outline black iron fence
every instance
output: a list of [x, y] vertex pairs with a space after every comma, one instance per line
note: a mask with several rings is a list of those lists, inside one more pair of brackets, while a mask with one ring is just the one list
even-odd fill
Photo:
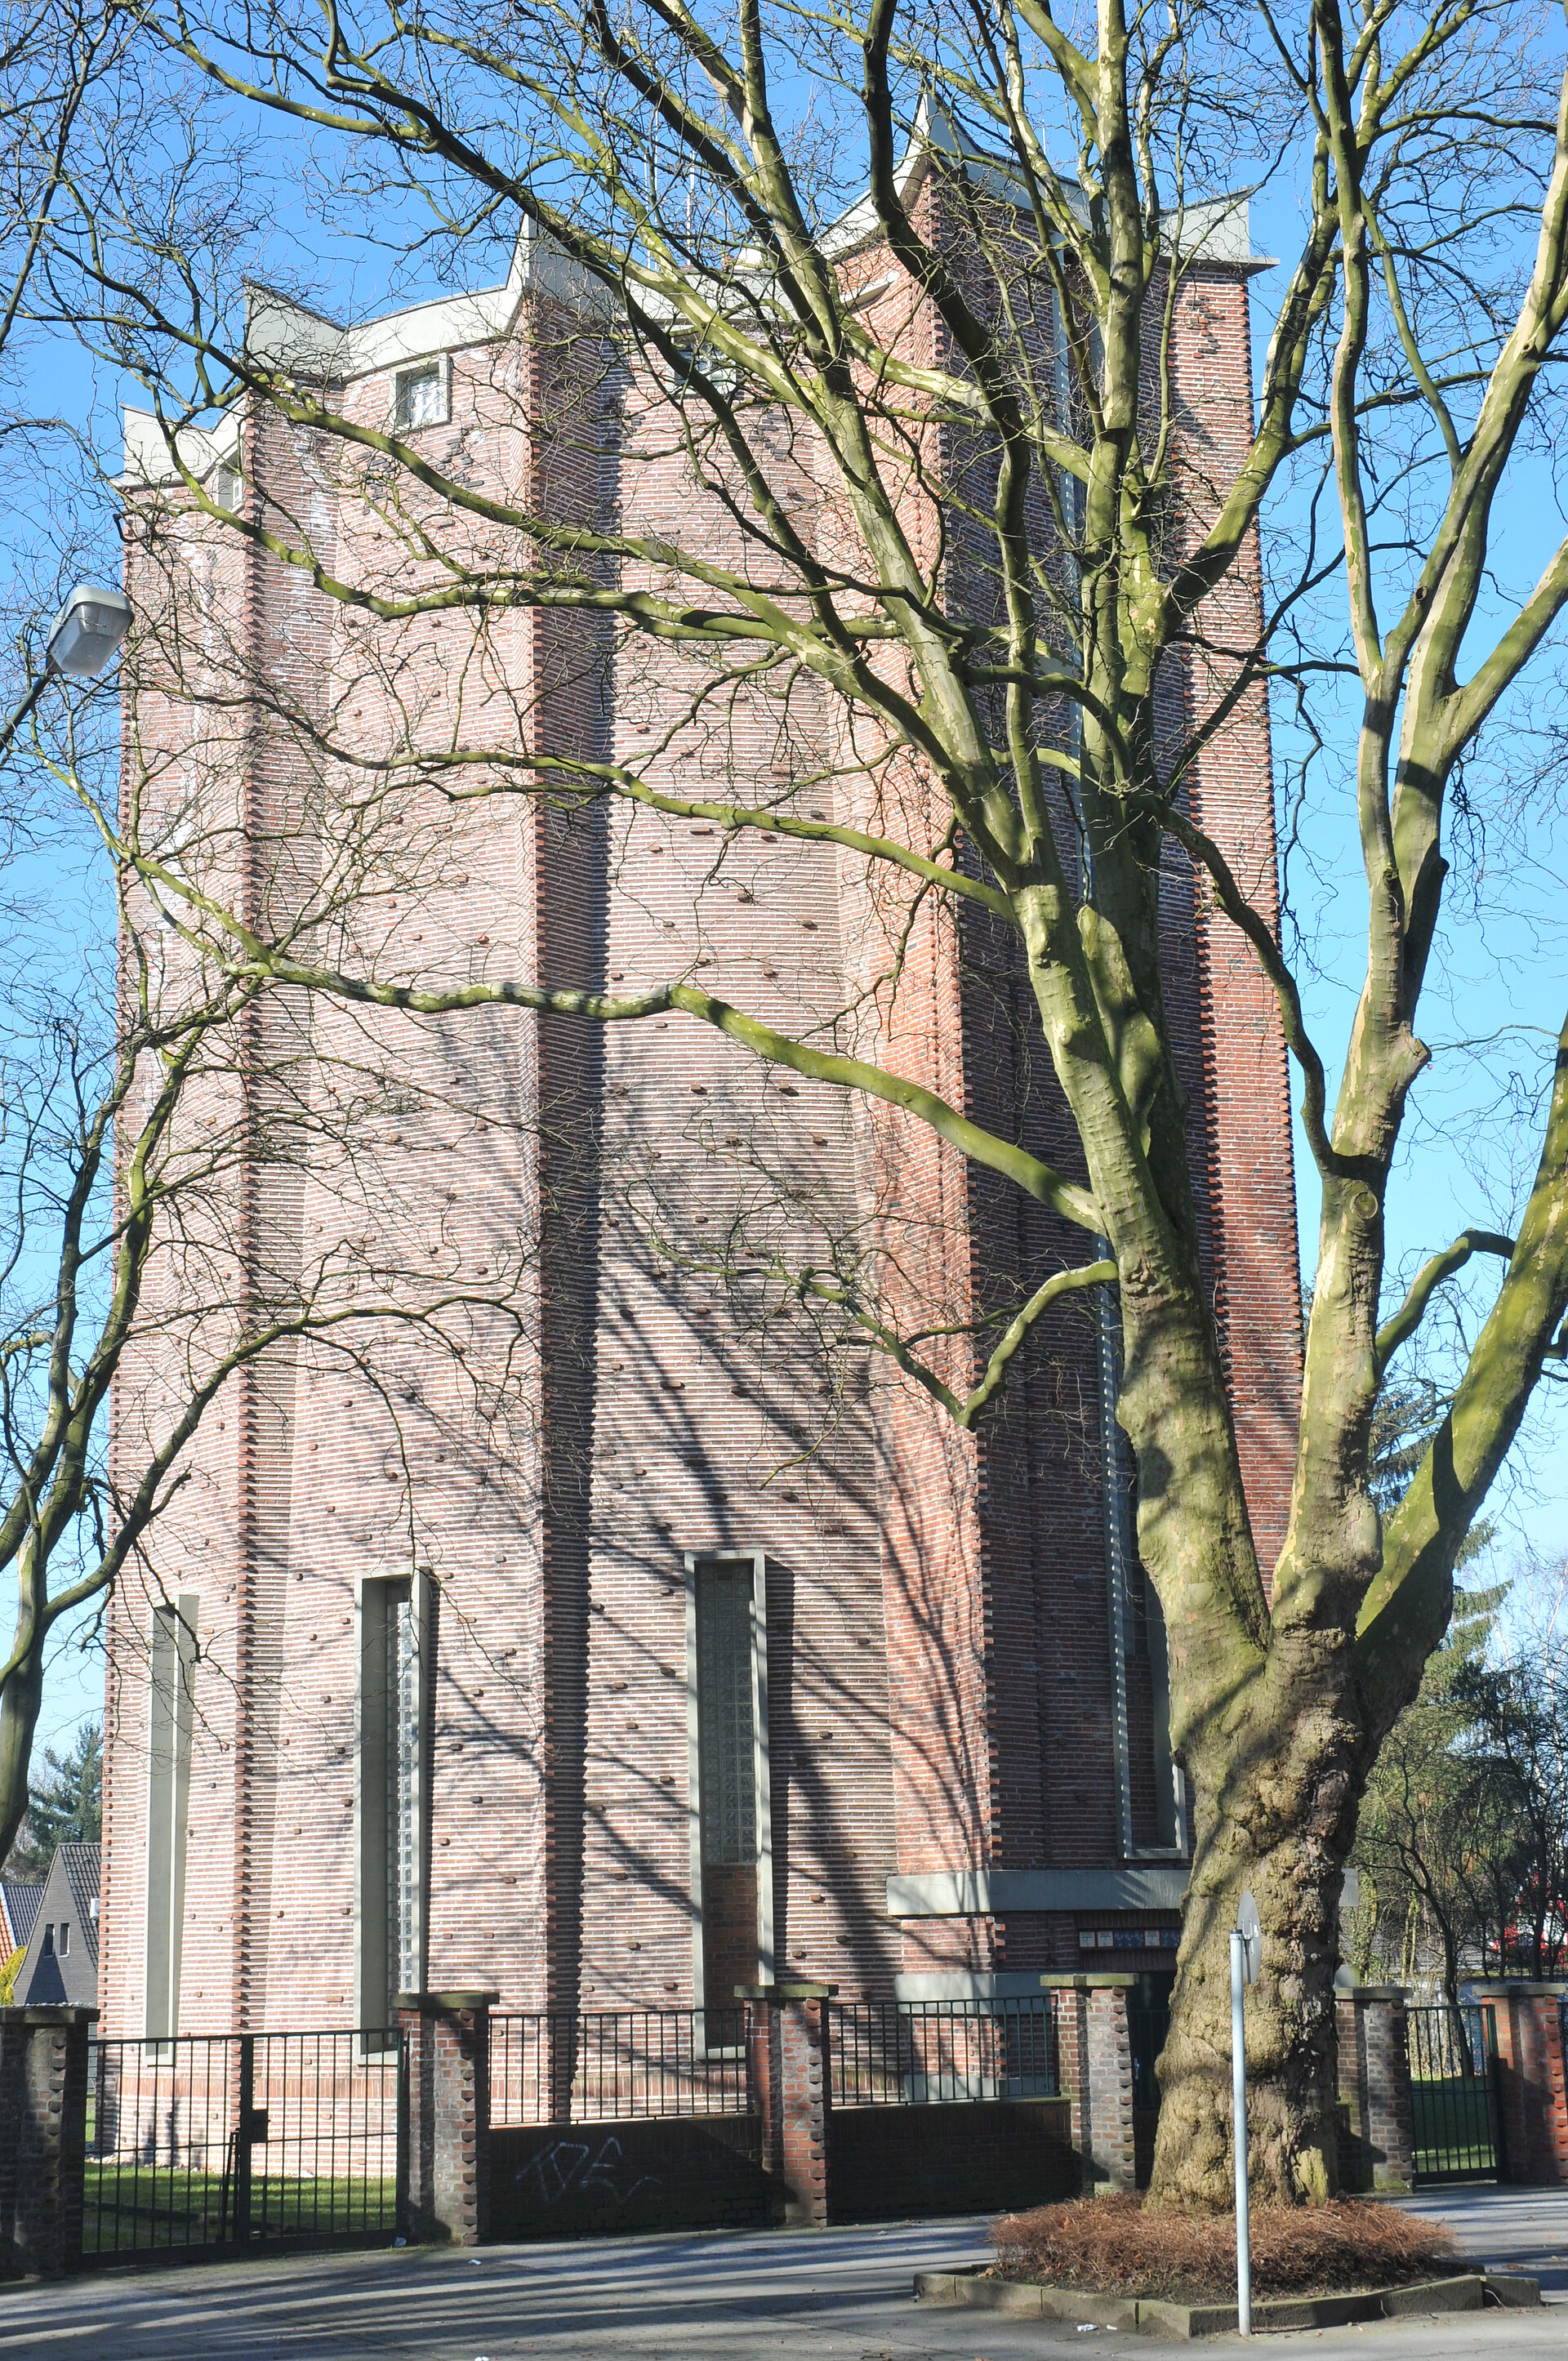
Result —
[[836, 2106], [919, 2104], [1058, 2095], [1059, 2085], [1055, 2012], [1047, 1995], [1037, 1998], [926, 2002], [862, 2002], [831, 2005], [829, 2022], [831, 2102]]
[[734, 2006], [716, 2010], [628, 2008], [603, 2012], [538, 2012], [495, 2014], [490, 2020], [490, 2120], [497, 2126], [714, 2114], [742, 2115], [758, 2112], [748, 2059], [751, 2010]]
[[1495, 2008], [1487, 2004], [1409, 2006], [1406, 2015], [1416, 2179], [1424, 2182], [1493, 2179], [1500, 2164], [1496, 2070], [1497, 2051]]
[[88, 2262], [156, 2254], [170, 2259], [221, 2249], [389, 2243], [396, 2234], [401, 2036], [359, 2030], [182, 2037], [166, 2040], [102, 2040], [90, 2049], [82, 2254]]
[[[724, 2010], [627, 2009], [593, 2013], [553, 2012], [498, 2013], [490, 2019], [490, 2121], [499, 2126], [758, 2113], [755, 2040], [766, 2015], [747, 2006]], [[1002, 2000], [830, 2003], [828, 2008], [831, 2102], [837, 2105], [924, 2104], [1010, 2097], [1056, 2096], [1059, 2090], [1055, 2015], [1047, 1996]]]

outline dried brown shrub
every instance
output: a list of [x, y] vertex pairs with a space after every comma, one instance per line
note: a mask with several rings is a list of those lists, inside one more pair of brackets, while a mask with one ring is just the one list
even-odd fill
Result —
[[[1007, 2277], [1104, 2292], [1190, 2300], [1234, 2300], [1236, 2290], [1234, 2220], [1152, 2210], [1135, 2195], [1115, 2195], [1049, 2205], [1002, 2219], [991, 2232], [1000, 2271]], [[1316, 2207], [1257, 2207], [1250, 2215], [1254, 2295], [1321, 2293], [1391, 2284], [1450, 2273], [1460, 2267], [1452, 2235], [1445, 2228], [1382, 2202], [1343, 2199]]]

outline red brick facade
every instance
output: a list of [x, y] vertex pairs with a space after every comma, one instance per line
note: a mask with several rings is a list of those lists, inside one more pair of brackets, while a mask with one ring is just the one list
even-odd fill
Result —
[[[391, 1325], [358, 1363], [313, 1345], [230, 1385], [154, 1542], [156, 1585], [124, 1587], [111, 1615], [102, 1986], [105, 2030], [139, 2033], [148, 2014], [148, 1624], [156, 1594], [200, 1601], [177, 2015], [188, 2029], [365, 2021], [356, 1968], [364, 1834], [358, 1690], [364, 1586], [418, 1568], [433, 1604], [423, 1982], [498, 1986], [507, 2007], [590, 2008], [696, 1996], [690, 1563], [715, 1555], [755, 1559], [766, 1781], [756, 1974], [830, 1979], [844, 1993], [995, 1989], [1080, 1963], [1080, 1928], [1154, 1938], [1115, 1966], [1168, 1966], [1183, 1871], [1158, 1836], [1156, 1681], [1129, 1606], [1117, 1648], [1108, 1602], [1096, 1336], [1081, 1302], [1059, 1312], [981, 1435], [962, 1434], [912, 1385], [822, 1345], [779, 1290], [718, 1282], [727, 1235], [800, 1265], [874, 1236], [892, 1302], [937, 1324], [1082, 1251], [1082, 1241], [895, 1113], [779, 1073], [679, 1016], [607, 1027], [496, 1009], [435, 1020], [278, 1002], [254, 1019], [236, 1073], [252, 1132], [201, 1264], [203, 1292], [370, 1255], [497, 1290], [454, 1358]], [[1073, 1155], [1013, 950], [927, 899], [913, 926], [849, 854], [615, 806], [567, 812], [512, 792], [455, 804], [422, 784], [375, 790], [321, 745], [374, 754], [404, 726], [420, 735], [642, 764], [698, 675], [685, 657], [534, 614], [368, 625], [252, 544], [189, 518], [148, 541], [151, 502], [129, 502], [127, 586], [161, 642], [127, 708], [127, 774], [159, 750], [149, 793], [176, 806], [201, 774], [216, 884], [276, 928], [359, 865], [340, 920], [345, 960], [444, 984], [511, 976], [614, 990], [686, 973], [791, 1031], [817, 1022], [1058, 1158]], [[347, 415], [384, 423], [399, 362], [441, 351], [451, 416], [423, 430], [434, 463], [542, 508], [740, 555], [734, 521], [696, 489], [660, 400], [618, 380], [596, 341], [527, 273], [501, 295], [428, 306], [346, 338], [258, 297], [253, 332], [318, 337]], [[1255, 1525], [1266, 1560], [1284, 1530], [1300, 1320], [1285, 1059], [1276, 1014], [1255, 964], [1169, 866], [1167, 946], [1191, 1144]], [[653, 774], [683, 795], [787, 794], [808, 814], [919, 829], [921, 782], [872, 766], [832, 804], [836, 718], [800, 689], [786, 720], [760, 689], [679, 732]], [[402, 558], [376, 469], [258, 411], [245, 423], [243, 497], [250, 515], [295, 519], [340, 582], [372, 585]], [[1252, 419], [1245, 258], [1195, 269], [1176, 313], [1175, 382], [1197, 473], [1233, 468]], [[1266, 708], [1248, 697], [1197, 763], [1192, 807], [1272, 912], [1275, 854]], [[825, 547], [844, 530], [811, 455], [778, 462], [797, 523]], [[158, 669], [173, 652], [196, 691], [249, 682], [248, 695], [199, 713]], [[115, 1449], [128, 1455], [152, 1367], [121, 1388]], [[442, 526], [445, 545], [482, 563], [492, 528], [474, 518]], [[1224, 593], [1244, 628], [1260, 596], [1255, 551]], [[173, 1310], [192, 1301], [196, 1266], [174, 1257], [159, 1279]], [[1214, 686], [1190, 671], [1180, 695], [1201, 713]], [[309, 1153], [269, 1154], [292, 1124]]]

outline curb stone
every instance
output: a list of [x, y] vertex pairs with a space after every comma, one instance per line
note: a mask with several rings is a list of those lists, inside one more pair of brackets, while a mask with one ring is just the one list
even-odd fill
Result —
[[[979, 2265], [959, 2271], [916, 2273], [913, 2283], [916, 2297], [936, 2304], [1126, 2331], [1146, 2331], [1185, 2341], [1236, 2332], [1237, 2313], [1234, 2304], [1188, 2304], [1164, 2300], [1095, 2295], [1037, 2283], [1000, 2279], [988, 2276], [988, 2266]], [[1511, 2309], [1540, 2305], [1540, 2280], [1519, 2274], [1471, 2272], [1444, 2279], [1318, 2298], [1279, 2298], [1254, 2303], [1254, 2326], [1279, 2331], [1321, 2329], [1373, 2320], [1440, 2312], [1474, 2312], [1491, 2306]]]

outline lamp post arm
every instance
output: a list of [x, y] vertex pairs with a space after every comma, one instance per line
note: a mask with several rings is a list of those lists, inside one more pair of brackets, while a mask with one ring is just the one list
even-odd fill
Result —
[[0, 758], [6, 753], [16, 732], [34, 709], [50, 675], [47, 665], [36, 676], [20, 703], [0, 727]]

